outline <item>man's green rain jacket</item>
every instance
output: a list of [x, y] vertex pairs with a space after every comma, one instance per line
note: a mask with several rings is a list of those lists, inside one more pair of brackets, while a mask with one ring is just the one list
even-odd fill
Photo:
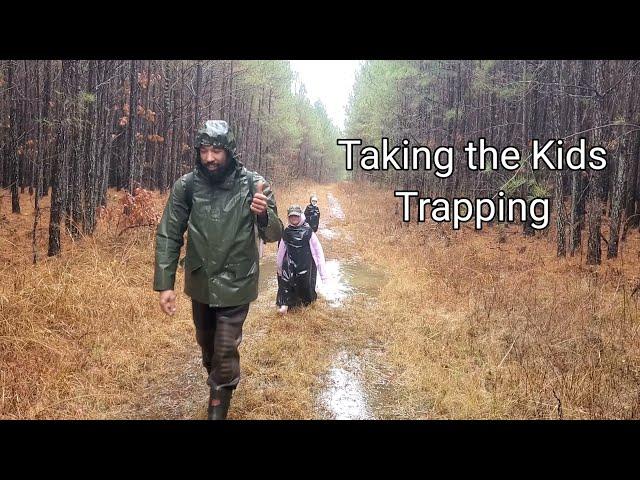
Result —
[[[248, 170], [239, 162], [234, 159], [234, 168], [221, 183], [211, 183], [198, 166], [192, 172], [179, 178], [174, 184], [157, 231], [154, 282], [154, 290], [161, 291], [174, 288], [175, 276], [184, 233], [188, 229], [188, 238], [185, 257], [185, 293], [198, 302], [215, 307], [235, 306], [249, 303], [256, 299], [258, 294], [259, 256], [255, 227], [260, 238], [266, 242], [274, 242], [281, 239], [283, 227], [278, 215], [274, 194], [262, 176]], [[259, 182], [265, 182], [263, 192], [267, 199], [267, 217], [259, 218], [249, 210], [253, 195]]]

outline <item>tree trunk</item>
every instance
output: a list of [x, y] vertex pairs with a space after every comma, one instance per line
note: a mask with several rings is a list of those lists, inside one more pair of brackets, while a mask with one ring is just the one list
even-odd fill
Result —
[[72, 237], [76, 239], [80, 237], [80, 226], [83, 222], [82, 199], [85, 177], [84, 172], [85, 160], [80, 151], [81, 141], [81, 125], [82, 113], [81, 109], [85, 101], [83, 96], [81, 96], [80, 79], [80, 61], [74, 62], [73, 75], [73, 90], [71, 96], [66, 98], [73, 100], [74, 106], [71, 114], [72, 118], [72, 131], [70, 148], [71, 156], [71, 160], [70, 164], [71, 168], [68, 172], [68, 182], [67, 227]]
[[127, 184], [127, 188], [130, 194], [134, 195], [137, 168], [136, 159], [137, 142], [136, 135], [137, 106], [138, 102], [137, 95], [137, 84], [136, 61], [131, 59], [130, 66], [130, 74], [129, 78], [130, 82], [129, 111], [128, 138], [128, 152], [127, 152], [129, 176]]
[[199, 121], [200, 106], [200, 102], [202, 78], [202, 63], [198, 62], [196, 65], [196, 82], [193, 99], [194, 104], [193, 131], [193, 139], [192, 144], [195, 145], [195, 136], [200, 124]]
[[[49, 73], [49, 69], [50, 61], [46, 61], [45, 78], [45, 97], [42, 103], [42, 110], [39, 109], [37, 128], [37, 153], [36, 157], [37, 161], [36, 168], [36, 185], [34, 203], [34, 219], [32, 235], [32, 244], [33, 264], [37, 264], [37, 228], [40, 217], [40, 200], [42, 188], [43, 172], [43, 165], [44, 161], [42, 153], [45, 151], [43, 139], [43, 119], [47, 119], [48, 113], [49, 92], [48, 90], [50, 78]], [[35, 80], [36, 98], [40, 100], [39, 69], [38, 61], [36, 61], [35, 70]]]
[[10, 104], [9, 109], [10, 139], [9, 153], [11, 165], [11, 187], [12, 213], [20, 214], [19, 194], [18, 189], [20, 174], [19, 158], [17, 152], [17, 128], [16, 91], [15, 93], [16, 86], [14, 82], [14, 65], [13, 61], [8, 61], [7, 86], [9, 93]]
[[95, 225], [95, 209], [96, 183], [95, 179], [97, 171], [95, 146], [96, 142], [94, 125], [98, 127], [96, 103], [98, 99], [96, 89], [96, 60], [89, 60], [88, 73], [86, 88], [86, 103], [87, 103], [85, 120], [83, 132], [83, 159], [85, 165], [83, 179], [83, 213], [82, 217], [83, 225], [83, 231], [89, 234], [93, 232]]
[[[52, 167], [52, 179], [51, 202], [49, 232], [49, 239], [48, 256], [53, 256], [59, 254], [61, 249], [60, 232], [60, 225], [64, 210], [65, 180], [64, 172], [67, 161], [67, 134], [69, 121], [68, 117], [69, 109], [67, 103], [63, 101], [61, 111], [61, 119], [58, 125], [57, 145], [58, 153], [55, 157], [55, 161]], [[70, 64], [74, 61], [67, 61], [65, 59], [62, 63], [62, 80], [61, 78], [63, 99], [70, 93]]]
[[[586, 172], [574, 171], [572, 175], [571, 207], [570, 222], [570, 230], [569, 249], [572, 257], [581, 246], [581, 240], [584, 223], [587, 184], [586, 182], [587, 176]], [[577, 95], [574, 99], [573, 131], [577, 132], [582, 130], [583, 107]], [[583, 63], [578, 74], [578, 63], [576, 63], [574, 79], [574, 83], [582, 85], [586, 84], [587, 64]], [[582, 94], [582, 89], [577, 91]]]
[[[601, 228], [602, 206], [601, 200], [602, 196], [603, 175], [603, 171], [592, 171], [589, 174], [588, 214], [587, 219], [589, 231], [589, 236], [587, 254], [587, 264], [592, 265], [601, 264]], [[593, 84], [596, 91], [594, 99], [594, 118], [593, 145], [601, 145], [603, 138], [602, 130], [604, 114], [603, 79], [603, 65], [604, 61], [596, 60], [593, 76], [594, 80]]]
[[[564, 206], [563, 183], [562, 171], [555, 172], [555, 187], [554, 204], [556, 213], [557, 247], [557, 256], [562, 257], [566, 256], [566, 214]], [[557, 139], [561, 138], [561, 110], [560, 95], [556, 93], [553, 97], [553, 109], [554, 135]], [[555, 76], [558, 80], [559, 86], [559, 90], [562, 91], [562, 77], [563, 69], [562, 60], [555, 62]]]
[[169, 159], [169, 124], [171, 113], [171, 100], [170, 75], [169, 61], [165, 60], [163, 66], [163, 109], [162, 132], [163, 141], [161, 148], [160, 162], [159, 189], [161, 193], [164, 193], [168, 185], [168, 170], [171, 163]]
[[[628, 156], [631, 151], [630, 138], [627, 134], [622, 137], [621, 145], [618, 150], [616, 170], [613, 181], [611, 199], [610, 224], [610, 235], [608, 247], [607, 258], [615, 258], [618, 254], [618, 248], [620, 236], [620, 229], [622, 214], [624, 210], [624, 206], [626, 186], [626, 180], [628, 176], [628, 167], [629, 163]], [[632, 100], [633, 96], [633, 77], [629, 76], [626, 83], [625, 101], [624, 106], [626, 107], [625, 120], [630, 122], [633, 110]], [[624, 126], [621, 131], [624, 133], [630, 128]]]

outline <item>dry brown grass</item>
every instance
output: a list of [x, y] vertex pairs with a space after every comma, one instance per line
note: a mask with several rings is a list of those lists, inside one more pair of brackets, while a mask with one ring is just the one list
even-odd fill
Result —
[[404, 403], [410, 416], [436, 418], [638, 418], [640, 414], [640, 361], [638, 295], [630, 295], [639, 280], [640, 235], [634, 231], [624, 245], [620, 259], [605, 261], [599, 268], [584, 267], [582, 258], [556, 259], [553, 238], [524, 239], [515, 225], [507, 228], [507, 243], [499, 243], [499, 228], [479, 232], [464, 230], [456, 232], [438, 225], [401, 225], [391, 193], [368, 186], [342, 184], [336, 190], [343, 203], [358, 252], [384, 266], [391, 277], [379, 296], [380, 314], [368, 328], [383, 334], [387, 360], [403, 373], [395, 380], [404, 393]]
[[[33, 214], [29, 195], [21, 196], [22, 215], [11, 215], [9, 195], [5, 192], [0, 210], [2, 226], [0, 313], [0, 356], [2, 362], [0, 418], [203, 418], [206, 398], [205, 375], [199, 361], [187, 297], [181, 293], [177, 315], [170, 319], [159, 312], [156, 293], [151, 290], [154, 234], [150, 228], [132, 229], [120, 236], [115, 217], [110, 223], [101, 222], [94, 236], [74, 242], [67, 236], [63, 240], [63, 254], [57, 258], [41, 257], [37, 265], [31, 265], [31, 233]], [[312, 389], [327, 366], [335, 339], [330, 332], [344, 328], [344, 315], [324, 308], [322, 301], [289, 317], [281, 318], [275, 314], [274, 295], [271, 291], [252, 306], [246, 324], [242, 352], [242, 386], [235, 395], [230, 418], [314, 418], [316, 407]], [[281, 213], [289, 203], [299, 203], [308, 197], [308, 184], [301, 183], [295, 190], [276, 190]], [[47, 210], [38, 233], [40, 254], [45, 256], [48, 227]], [[275, 245], [267, 246], [265, 255], [273, 261]], [[110, 191], [110, 204], [116, 203], [122, 194]], [[179, 269], [176, 290], [182, 292], [183, 276]], [[155, 195], [158, 207], [162, 207], [166, 198]], [[49, 200], [45, 198], [42, 204], [47, 208]]]
[[[0, 301], [0, 356], [2, 360], [0, 415], [4, 418], [115, 418], [125, 415], [122, 407], [130, 397], [138, 392], [149, 372], [159, 374], [163, 367], [163, 356], [156, 353], [178, 348], [184, 335], [188, 334], [189, 325], [184, 319], [168, 322], [155, 313], [157, 309], [155, 296], [150, 295], [150, 272], [153, 260], [149, 253], [153, 233], [147, 229], [140, 229], [130, 236], [117, 237], [115, 229], [101, 224], [95, 236], [74, 242], [68, 237], [64, 238], [63, 254], [58, 258], [46, 258], [47, 218], [39, 231], [39, 250], [42, 256], [36, 266], [31, 265], [31, 224], [33, 217], [28, 195], [22, 195], [23, 214], [19, 216], [6, 213], [1, 217], [3, 225], [2, 248], [3, 262], [0, 273], [3, 280]], [[5, 202], [1, 212], [10, 212], [9, 204]], [[17, 247], [7, 248], [12, 243]]]
[[[640, 414], [640, 379], [638, 295], [629, 295], [638, 281], [640, 237], [635, 231], [624, 245], [621, 258], [593, 269], [583, 266], [580, 257], [556, 260], [551, 238], [523, 239], [515, 226], [507, 230], [506, 243], [498, 243], [498, 229], [454, 232], [425, 225], [402, 226], [392, 193], [364, 185], [343, 184], [322, 186], [299, 182], [289, 188], [274, 186], [282, 218], [289, 203], [305, 203], [311, 190], [319, 194], [326, 215], [326, 193], [332, 191], [341, 203], [347, 217], [338, 227], [353, 238], [355, 245], [343, 240], [323, 243], [328, 258], [350, 258], [357, 254], [367, 262], [382, 267], [387, 275], [374, 306], [357, 299], [346, 308], [330, 309], [323, 300], [284, 319], [275, 314], [273, 290], [262, 294], [250, 310], [241, 347], [242, 379], [230, 413], [230, 418], [319, 418], [316, 397], [334, 353], [346, 345], [355, 352], [372, 343], [383, 346], [380, 361], [389, 365], [397, 397], [393, 410], [403, 418], [558, 418], [637, 418]], [[0, 307], [0, 418], [203, 418], [206, 390], [204, 369], [200, 366], [187, 297], [180, 295], [178, 313], [171, 319], [161, 314], [151, 287], [154, 232], [147, 228], [133, 229], [119, 237], [112, 224], [101, 223], [95, 235], [73, 243], [66, 237], [60, 258], [42, 258], [36, 266], [31, 265], [31, 226], [33, 218], [27, 195], [22, 195], [23, 216], [12, 215], [6, 190], [0, 209]], [[46, 252], [47, 209], [40, 230], [40, 253]], [[273, 261], [275, 246], [270, 244], [263, 261]], [[179, 271], [176, 289], [181, 292], [183, 277]], [[165, 201], [156, 195], [159, 207]]]

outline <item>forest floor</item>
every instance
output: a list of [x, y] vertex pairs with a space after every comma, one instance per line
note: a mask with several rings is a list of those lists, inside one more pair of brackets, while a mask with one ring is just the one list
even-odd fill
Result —
[[[274, 186], [281, 219], [290, 203], [306, 204], [311, 192], [320, 197], [321, 225], [318, 234], [324, 249], [331, 281], [321, 286], [318, 302], [282, 317], [275, 312], [275, 244], [268, 244], [261, 260], [260, 297], [250, 308], [240, 349], [242, 376], [229, 413], [230, 419], [267, 419], [552, 418], [640, 418], [640, 316], [638, 310], [640, 275], [640, 235], [636, 229], [622, 244], [621, 255], [596, 267], [586, 267], [583, 253], [564, 259], [556, 259], [553, 232], [524, 238], [518, 225], [488, 227], [479, 232], [432, 224], [403, 224], [392, 192], [348, 182], [326, 185], [301, 182], [286, 188]], [[172, 318], [161, 314], [152, 284], [154, 228], [144, 227], [121, 230], [115, 217], [102, 219], [94, 236], [74, 240], [65, 234], [61, 256], [47, 259], [48, 198], [43, 199], [43, 218], [37, 232], [39, 260], [32, 266], [31, 232], [34, 213], [28, 193], [21, 195], [22, 215], [10, 214], [10, 192], [1, 190], [0, 207], [0, 418], [206, 418], [207, 380], [194, 335], [189, 300], [182, 292], [183, 273], [177, 273], [178, 311]], [[153, 193], [153, 203], [160, 212], [167, 197]], [[115, 205], [122, 192], [109, 191], [110, 205]]]

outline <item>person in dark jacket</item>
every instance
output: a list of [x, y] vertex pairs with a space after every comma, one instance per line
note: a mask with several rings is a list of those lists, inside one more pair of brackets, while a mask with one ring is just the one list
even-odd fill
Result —
[[305, 216], [299, 205], [292, 205], [288, 210], [289, 225], [285, 228], [279, 245], [277, 257], [278, 289], [276, 304], [279, 308], [279, 313], [286, 314], [289, 307], [293, 307], [310, 304], [318, 298], [315, 289], [318, 271], [322, 281], [326, 283], [325, 260], [322, 247], [316, 235], [305, 220]]
[[257, 237], [268, 243], [280, 240], [283, 226], [278, 216], [274, 194], [262, 176], [245, 168], [236, 158], [234, 137], [225, 121], [209, 120], [197, 133], [195, 143], [196, 165], [193, 171], [179, 178], [173, 186], [156, 233], [154, 289], [160, 292], [160, 305], [163, 312], [171, 316], [176, 312], [175, 276], [185, 230], [188, 234], [184, 265], [185, 275], [185, 292], [191, 299], [197, 341], [202, 351], [203, 364], [209, 374], [207, 382], [210, 387], [208, 419], [226, 419], [233, 390], [238, 386], [240, 371], [238, 347], [242, 338], [242, 328], [251, 303], [258, 296], [259, 255]]
[[318, 205], [317, 207], [318, 201], [316, 194], [310, 197], [310, 203], [305, 209], [304, 214], [308, 223], [312, 227], [313, 232], [317, 232], [319, 224], [320, 218], [320, 211]]

